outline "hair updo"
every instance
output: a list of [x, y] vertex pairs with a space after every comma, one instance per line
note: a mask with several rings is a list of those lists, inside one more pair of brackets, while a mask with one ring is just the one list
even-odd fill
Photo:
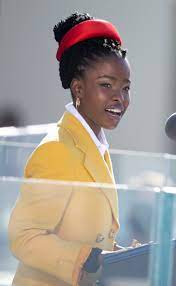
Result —
[[[82, 41], [74, 45], [64, 52], [61, 58], [59, 68], [60, 77], [62, 84], [63, 88], [66, 89], [70, 88], [70, 85], [73, 78], [82, 77], [86, 67], [90, 65], [90, 62], [110, 55], [117, 54], [125, 59], [126, 54], [126, 50], [119, 49], [119, 42], [108, 38], [100, 38], [93, 38]], [[60, 21], [57, 25], [55, 25], [53, 30], [56, 41], [60, 44], [62, 39], [67, 32], [76, 25], [84, 21], [95, 19], [87, 13], [81, 14], [76, 12], [64, 20]]]

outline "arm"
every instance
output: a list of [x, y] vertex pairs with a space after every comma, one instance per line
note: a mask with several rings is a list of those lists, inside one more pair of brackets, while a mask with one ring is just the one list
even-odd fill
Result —
[[[44, 183], [28, 183], [22, 185], [20, 197], [12, 213], [9, 228], [9, 232], [10, 244], [12, 251], [17, 258], [25, 264], [32, 267], [48, 273], [73, 285], [76, 285], [82, 266], [91, 252], [91, 246], [85, 244], [80, 242], [68, 241], [62, 239], [56, 234], [56, 230], [60, 223], [71, 198], [72, 192], [71, 188], [59, 189], [57, 185], [53, 185]], [[73, 175], [70, 170], [68, 157], [70, 156], [64, 146], [56, 142], [52, 144], [39, 147], [34, 153], [28, 163], [25, 172], [26, 178], [34, 178], [59, 180], [65, 180]]]

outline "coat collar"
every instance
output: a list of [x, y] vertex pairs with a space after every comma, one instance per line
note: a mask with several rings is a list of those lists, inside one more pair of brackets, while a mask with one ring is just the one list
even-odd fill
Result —
[[61, 126], [69, 132], [75, 144], [76, 148], [80, 149], [85, 155], [85, 160], [84, 162], [85, 166], [88, 170], [93, 178], [95, 182], [101, 183], [105, 183], [114, 184], [114, 179], [111, 172], [110, 159], [109, 154], [107, 151], [105, 157], [106, 161], [104, 160], [99, 151], [97, 147], [93, 141], [91, 137], [87, 131], [79, 121], [78, 119], [68, 112], [65, 112], [64, 116], [62, 118], [57, 125]]
[[109, 188], [102, 188], [103, 193], [108, 199], [113, 211], [114, 217], [118, 225], [117, 216], [118, 218], [117, 201], [117, 193], [114, 186], [115, 182], [114, 180], [109, 152], [106, 152], [105, 161], [99, 151], [97, 147], [91, 138], [89, 134], [83, 126], [78, 119], [68, 112], [65, 112], [63, 116], [59, 122], [58, 121], [58, 126], [60, 126], [66, 130], [71, 136], [75, 144], [76, 148], [80, 149], [85, 155], [84, 165], [87, 170], [95, 182], [100, 183], [110, 184], [112, 186]]

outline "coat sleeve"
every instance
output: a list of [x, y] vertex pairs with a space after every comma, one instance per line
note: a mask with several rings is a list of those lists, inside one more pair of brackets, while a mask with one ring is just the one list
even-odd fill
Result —
[[[12, 212], [9, 225], [9, 234], [10, 246], [13, 253], [22, 263], [33, 268], [38, 269], [56, 277], [72, 285], [77, 285], [79, 274], [83, 265], [91, 251], [91, 246], [80, 242], [64, 240], [59, 237], [55, 232], [61, 222], [62, 218], [72, 196], [72, 189], [68, 186], [59, 187], [57, 183], [52, 183], [48, 181], [36, 180], [28, 180], [31, 182], [27, 182], [22, 185], [19, 198]], [[30, 178], [60, 180], [70, 180], [74, 177], [73, 170], [73, 166], [69, 163], [70, 159], [68, 151], [64, 145], [58, 142], [50, 142], [42, 145], [35, 150], [28, 162], [25, 171], [25, 177]]]

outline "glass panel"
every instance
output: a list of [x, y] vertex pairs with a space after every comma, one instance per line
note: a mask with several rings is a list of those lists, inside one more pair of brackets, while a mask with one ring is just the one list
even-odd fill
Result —
[[[101, 276], [99, 285], [110, 286], [118, 285], [153, 286], [176, 286], [176, 276], [172, 270], [175, 268], [175, 240], [171, 241], [176, 235], [176, 225], [173, 219], [176, 212], [175, 187], [176, 156], [172, 156], [167, 154], [156, 154], [128, 151], [111, 150], [111, 154], [116, 182], [119, 184], [115, 187], [118, 191], [120, 230], [116, 237], [117, 243], [125, 247], [130, 246], [133, 240], [136, 239], [142, 243], [142, 246], [117, 253], [108, 253], [104, 254], [104, 258], [103, 271]], [[22, 194], [25, 200], [34, 200], [37, 207], [36, 212], [31, 221], [40, 225], [40, 220], [37, 220], [38, 214], [44, 211], [43, 218], [48, 212], [48, 208], [50, 204], [50, 200], [53, 196], [55, 204], [52, 209], [58, 219], [58, 212], [63, 208], [65, 194], [74, 194], [73, 198], [79, 197], [75, 213], [71, 217], [75, 217], [74, 221], [68, 230], [69, 240], [77, 241], [82, 234], [88, 245], [92, 244], [92, 231], [96, 229], [96, 237], [94, 237], [94, 246], [107, 250], [107, 245], [104, 245], [105, 238], [101, 241], [101, 231], [97, 223], [99, 215], [104, 222], [103, 231], [105, 231], [110, 220], [109, 205], [110, 207], [109, 195], [112, 191], [112, 186], [91, 184], [64, 182], [57, 181], [53, 182], [40, 180], [26, 181], [23, 177], [24, 167], [27, 159], [36, 146], [46, 133], [31, 132], [27, 133], [25, 127], [16, 137], [3, 135], [5, 137], [0, 137], [0, 258], [0, 286], [10, 285], [17, 267], [17, 261], [11, 253], [9, 246], [8, 234], [7, 234], [9, 219], [18, 196]], [[81, 228], [81, 234], [79, 228], [80, 219], [88, 214], [90, 214], [90, 221], [86, 221]], [[41, 201], [39, 193], [44, 201], [44, 209], [38, 205]], [[103, 209], [104, 202], [108, 202], [105, 213]], [[46, 217], [43, 228], [45, 229], [48, 222]], [[91, 193], [91, 204], [87, 198]], [[69, 206], [72, 198], [67, 201]], [[103, 236], [108, 236], [111, 234], [107, 233]], [[27, 228], [24, 222], [24, 230]], [[87, 227], [91, 223], [91, 228]], [[36, 229], [35, 225], [31, 229]], [[57, 201], [59, 207], [57, 210]]]
[[[146, 186], [153, 187], [157, 186], [161, 187], [166, 186], [175, 186], [176, 182], [176, 178], [175, 174], [176, 170], [176, 155], [153, 153], [141, 152], [122, 150], [110, 150], [115, 178], [118, 184], [126, 184], [132, 186]], [[44, 125], [28, 126], [24, 128], [13, 128], [15, 127], [0, 128], [0, 158], [3, 163], [0, 167], [0, 176], [21, 176], [23, 173], [23, 169], [27, 158], [32, 151], [47, 133], [47, 132], [52, 133], [55, 126], [55, 124]]]
[[153, 217], [152, 229], [154, 238], [154, 242], [151, 247], [150, 266], [150, 280], [152, 286], [168, 285], [175, 285], [176, 279], [174, 272], [174, 262], [175, 244], [175, 240], [171, 240], [174, 238], [173, 230], [174, 222], [173, 217], [174, 219], [174, 208], [176, 189], [174, 188], [170, 188], [166, 187], [161, 190], [161, 192], [157, 194], [155, 202], [155, 211]]
[[113, 164], [114, 173], [118, 183], [121, 184], [137, 185], [153, 187], [156, 186], [174, 186], [176, 182], [176, 178], [175, 174], [176, 168], [176, 156], [168, 154], [152, 153], [131, 151], [119, 150], [111, 150], [111, 156]]
[[52, 132], [53, 128], [55, 128], [56, 124], [50, 123], [52, 124], [49, 124], [33, 125], [20, 128], [14, 127], [6, 127], [0, 128], [0, 141], [17, 142], [37, 143], [39, 143], [44, 136], [50, 131]]
[[36, 146], [36, 144], [31, 143], [11, 142], [0, 142], [0, 176], [21, 177], [23, 176], [24, 167], [26, 163], [27, 159], [32, 152]]
[[[25, 249], [28, 241], [35, 241], [35, 234], [31, 240], [33, 232], [42, 232], [41, 236], [59, 233], [61, 240], [78, 242], [83, 241], [88, 245], [110, 251], [113, 234], [112, 231], [112, 211], [110, 207], [109, 200], [112, 190], [112, 185], [88, 184], [72, 182], [63, 182], [40, 180], [26, 180], [18, 178], [6, 178], [0, 179], [0, 208], [1, 212], [0, 227], [0, 251], [1, 255], [0, 266], [0, 285], [10, 285], [17, 266], [17, 261], [10, 252], [7, 232], [8, 228], [9, 218], [13, 208], [15, 206], [15, 214], [10, 223], [11, 239], [16, 237], [20, 247], [14, 250], [17, 256], [21, 251], [24, 255], [23, 259], [25, 259]], [[168, 281], [175, 278], [172, 274], [173, 247], [175, 247], [175, 242], [170, 243], [173, 237], [174, 215], [175, 194], [174, 190], [166, 189], [161, 190], [153, 188], [141, 189], [139, 187], [135, 189], [128, 186], [123, 187], [118, 184], [119, 206], [120, 230], [115, 237], [118, 244], [126, 248], [126, 250], [115, 252], [105, 253], [102, 274], [100, 278], [100, 285], [111, 286], [116, 285], [117, 281], [123, 285], [147, 285], [161, 286], [163, 281]], [[143, 244], [135, 248], [128, 249], [135, 238], [137, 240]], [[172, 284], [168, 282], [163, 285], [174, 286], [175, 279]], [[21, 202], [21, 209], [16, 211], [19, 206], [19, 199]], [[34, 245], [34, 251], [37, 258], [38, 253]], [[52, 208], [52, 221], [49, 214]], [[36, 235], [40, 240], [40, 233]], [[43, 255], [45, 255], [45, 249], [43, 249]], [[141, 200], [144, 196], [146, 200]], [[18, 196], [18, 202], [15, 204]], [[46, 229], [47, 233], [43, 234]], [[27, 252], [26, 257], [30, 254]], [[48, 244], [46, 248], [50, 248]], [[74, 208], [71, 207], [75, 204]]]
[[0, 184], [0, 284], [1, 286], [12, 285], [9, 283], [11, 283], [17, 264], [17, 260], [13, 257], [9, 249], [8, 242], [8, 238], [7, 231], [10, 214], [17, 198], [18, 193], [21, 186], [17, 183], [4, 180], [1, 177]]

